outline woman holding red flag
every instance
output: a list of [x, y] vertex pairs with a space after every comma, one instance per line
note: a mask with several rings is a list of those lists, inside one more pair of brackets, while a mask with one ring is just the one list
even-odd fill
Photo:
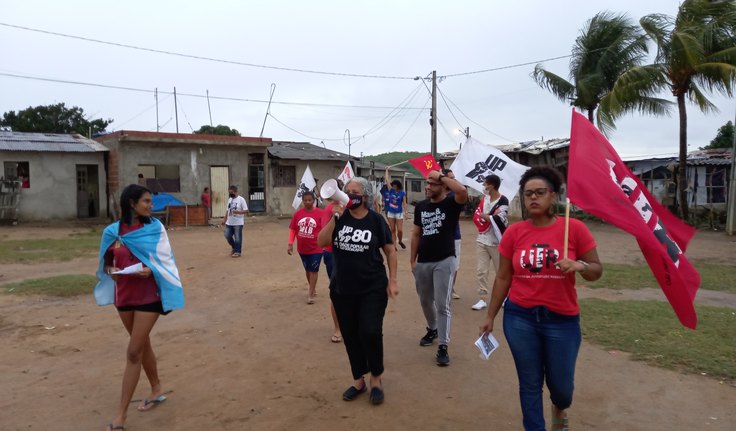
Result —
[[[500, 264], [494, 283], [486, 319], [480, 327], [481, 334], [493, 332], [495, 318], [505, 299], [503, 322], [504, 334], [513, 356], [517, 371], [524, 429], [528, 431], [545, 430], [542, 394], [543, 385], [546, 379], [552, 403], [552, 430], [568, 430], [566, 409], [572, 404], [575, 364], [581, 341], [579, 309], [575, 287], [575, 272], [580, 273], [585, 280], [594, 281], [602, 276], [602, 266], [598, 257], [595, 240], [586, 226], [576, 219], [566, 220], [555, 215], [553, 209], [562, 185], [561, 175], [555, 169], [548, 167], [535, 167], [526, 171], [520, 181], [521, 191], [529, 219], [512, 225], [505, 232], [499, 245]], [[567, 221], [569, 221], [569, 238], [565, 238]]]

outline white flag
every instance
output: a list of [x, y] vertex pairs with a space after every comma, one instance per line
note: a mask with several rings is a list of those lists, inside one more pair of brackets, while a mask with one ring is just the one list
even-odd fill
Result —
[[350, 162], [348, 161], [345, 167], [341, 173], [337, 178], [345, 184], [346, 183], [355, 176], [355, 175], [351, 166]]
[[480, 142], [469, 137], [451, 166], [451, 170], [455, 173], [455, 179], [465, 185], [483, 193], [483, 182], [486, 176], [494, 174], [501, 178], [501, 184], [499, 192], [504, 195], [511, 201], [519, 190], [519, 181], [522, 175], [529, 167], [520, 164], [512, 160], [495, 147]]
[[302, 196], [304, 192], [311, 191], [316, 187], [316, 183], [313, 176], [308, 164], [302, 177], [291, 206], [296, 210], [302, 202]]

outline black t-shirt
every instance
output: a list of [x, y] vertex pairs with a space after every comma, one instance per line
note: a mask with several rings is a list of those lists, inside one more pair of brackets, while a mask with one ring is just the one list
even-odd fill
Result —
[[433, 203], [428, 199], [420, 202], [416, 205], [414, 213], [414, 224], [421, 228], [421, 234], [418, 251], [417, 262], [437, 262], [451, 256], [455, 256], [455, 249], [454, 245], [455, 235], [459, 220], [459, 216], [464, 206], [455, 202], [454, 196], [448, 196], [443, 200], [437, 203]]
[[346, 210], [341, 217], [336, 221], [332, 236], [334, 266], [330, 284], [330, 290], [341, 295], [353, 295], [362, 294], [373, 290], [386, 289], [388, 281], [381, 251], [382, 247], [387, 244], [392, 244], [391, 232], [387, 223], [381, 215], [373, 211], [369, 211], [367, 215], [361, 219], [356, 219]]

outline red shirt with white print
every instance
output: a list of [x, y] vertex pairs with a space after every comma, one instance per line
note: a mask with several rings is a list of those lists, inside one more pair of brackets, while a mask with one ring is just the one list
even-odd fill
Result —
[[323, 249], [317, 245], [317, 237], [322, 226], [322, 218], [323, 210], [315, 207], [311, 211], [301, 208], [294, 214], [291, 222], [289, 228], [296, 231], [297, 235], [297, 250], [299, 254], [321, 254]]
[[[134, 306], [160, 302], [161, 300], [157, 285], [152, 273], [150, 277], [142, 278], [135, 275], [118, 275], [115, 284], [115, 297], [114, 304], [116, 307], [127, 306]], [[104, 257], [106, 266], [112, 266], [118, 268], [119, 270], [141, 262], [137, 257], [133, 255], [127, 247], [120, 241], [115, 241], [106, 252]], [[119, 232], [120, 236], [138, 229], [142, 228], [143, 224], [131, 226], [121, 222]]]

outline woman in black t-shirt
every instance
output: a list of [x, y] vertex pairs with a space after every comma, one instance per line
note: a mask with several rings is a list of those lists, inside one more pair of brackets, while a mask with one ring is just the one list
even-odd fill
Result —
[[[390, 230], [384, 218], [372, 209], [373, 191], [365, 178], [355, 177], [347, 182], [344, 188], [350, 199], [347, 210], [336, 204], [335, 214], [319, 233], [318, 244], [323, 247], [332, 241], [334, 266], [330, 284], [330, 296], [334, 306], [350, 363], [354, 382], [343, 394], [344, 401], [351, 401], [368, 389], [363, 375], [370, 372], [370, 401], [374, 404], [381, 404], [384, 399], [382, 383], [383, 359], [382, 326], [388, 298], [398, 296], [396, 251], [393, 245]], [[388, 263], [389, 273], [387, 278], [381, 250]]]

